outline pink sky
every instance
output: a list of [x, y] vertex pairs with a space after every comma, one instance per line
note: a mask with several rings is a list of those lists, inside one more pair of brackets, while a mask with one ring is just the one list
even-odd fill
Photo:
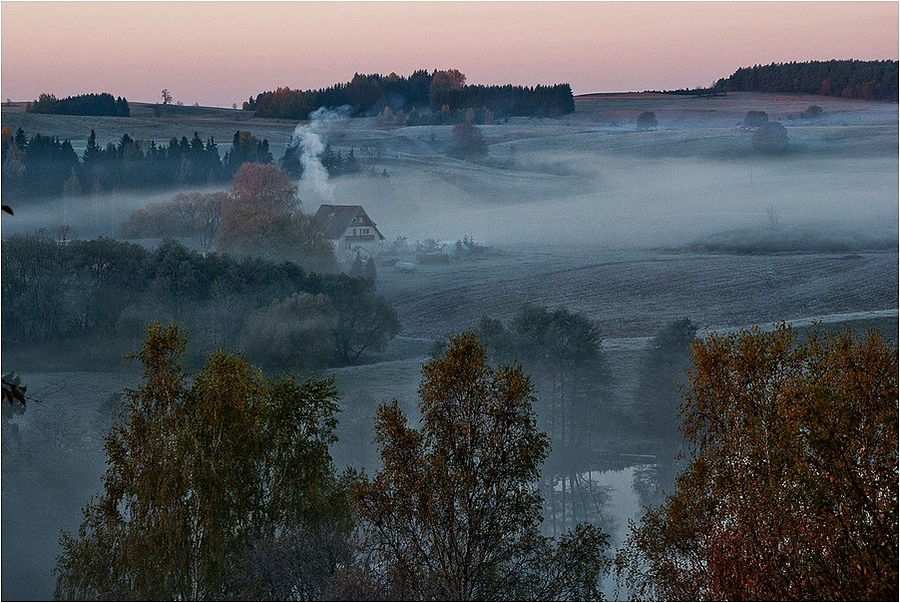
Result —
[[44, 91], [61, 97], [92, 92], [108, 92], [135, 102], [157, 102], [164, 87], [182, 103], [226, 107], [280, 86], [303, 90], [349, 81], [355, 72], [408, 75], [415, 70], [456, 68], [466, 74], [468, 83], [530, 85], [569, 82], [576, 94], [706, 86], [744, 66], [777, 62], [840, 59], [898, 59], [898, 2], [475, 2], [461, 3], [425, 2], [2, 2], [0, 17], [2, 23], [0, 84], [3, 99], [31, 101]]

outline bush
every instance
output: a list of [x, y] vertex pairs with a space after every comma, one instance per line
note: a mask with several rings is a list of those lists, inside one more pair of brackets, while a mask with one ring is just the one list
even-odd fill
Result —
[[651, 111], [644, 111], [636, 118], [636, 126], [638, 130], [646, 131], [657, 127], [658, 123], [655, 113]]

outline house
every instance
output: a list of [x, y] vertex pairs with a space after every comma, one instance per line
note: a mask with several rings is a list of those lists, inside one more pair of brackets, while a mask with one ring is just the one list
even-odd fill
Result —
[[350, 258], [362, 251], [364, 256], [372, 255], [379, 247], [384, 238], [361, 205], [334, 205], [326, 204], [320, 206], [314, 217], [314, 221], [323, 235], [335, 245], [335, 253], [340, 258]]

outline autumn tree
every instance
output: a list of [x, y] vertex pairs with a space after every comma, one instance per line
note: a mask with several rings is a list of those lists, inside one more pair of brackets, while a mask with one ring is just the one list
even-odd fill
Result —
[[447, 69], [433, 72], [429, 90], [429, 97], [432, 109], [436, 110], [449, 101], [451, 91], [457, 91], [463, 88], [467, 77], [457, 69]]
[[228, 198], [225, 192], [202, 193], [197, 191], [179, 193], [167, 201], [151, 203], [132, 214], [121, 225], [121, 235], [126, 238], [151, 238], [180, 237], [194, 239], [204, 251], [210, 248], [218, 232], [222, 209]]
[[479, 128], [469, 123], [464, 123], [455, 124], [451, 132], [451, 141], [448, 150], [448, 154], [452, 157], [466, 160], [483, 158], [488, 152], [486, 143], [483, 134]]
[[296, 186], [286, 173], [270, 164], [246, 163], [241, 166], [234, 178], [229, 195], [223, 203], [216, 245], [218, 250], [238, 256], [254, 256], [276, 261], [292, 261], [310, 270], [334, 272], [337, 268], [332, 245], [314, 225], [310, 216], [300, 210]]
[[617, 558], [619, 578], [640, 597], [661, 600], [895, 600], [898, 595], [898, 369], [897, 350], [874, 331], [858, 338], [851, 333], [815, 333], [801, 341], [788, 326], [769, 332], [754, 330], [724, 336], [712, 335], [692, 346], [695, 366], [683, 409], [683, 430], [692, 447], [689, 465], [677, 479], [675, 490], [659, 508], [647, 513]]
[[420, 389], [421, 429], [411, 428], [397, 401], [379, 407], [375, 427], [383, 469], [358, 487], [355, 498], [375, 556], [366, 575], [382, 588], [381, 595], [396, 599], [513, 600], [591, 599], [599, 597], [598, 578], [605, 571], [607, 538], [598, 528], [584, 524], [557, 540], [539, 534], [542, 500], [536, 481], [550, 445], [547, 436], [536, 428], [531, 382], [518, 366], [488, 367], [483, 347], [471, 331], [451, 339], [445, 354], [424, 364]]
[[[337, 393], [331, 380], [311, 380], [299, 385], [290, 377], [272, 382], [239, 357], [220, 351], [211, 354], [202, 370], [190, 381], [179, 362], [187, 341], [175, 325], [164, 328], [157, 323], [147, 328], [147, 337], [138, 356], [144, 367], [142, 386], [128, 392], [123, 421], [108, 434], [105, 445], [108, 461], [103, 493], [84, 508], [84, 519], [76, 535], [64, 534], [56, 567], [58, 599], [160, 600], [273, 599], [318, 597], [342, 555], [341, 536], [348, 528], [346, 488], [336, 479], [328, 449], [334, 438]], [[311, 571], [271, 572], [276, 562]]]

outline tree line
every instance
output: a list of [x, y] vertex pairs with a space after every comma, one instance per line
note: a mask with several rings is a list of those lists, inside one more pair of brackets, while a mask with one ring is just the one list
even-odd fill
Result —
[[122, 97], [113, 98], [111, 94], [107, 93], [79, 95], [58, 99], [52, 94], [43, 93], [34, 101], [26, 104], [26, 112], [65, 115], [105, 116], [120, 117], [130, 117], [130, 108], [126, 99]]
[[714, 89], [731, 91], [758, 92], [804, 93], [853, 99], [898, 101], [898, 61], [831, 60], [806, 62], [774, 63], [764, 66], [758, 65], [738, 69], [732, 75], [717, 82]]
[[[381, 114], [386, 108], [395, 114], [402, 112], [404, 116], [415, 116], [409, 125], [451, 123], [450, 116], [464, 115], [467, 109], [483, 112], [487, 110], [499, 119], [514, 116], [557, 116], [574, 112], [574, 98], [569, 84], [526, 86], [500, 85], [465, 85], [465, 75], [454, 69], [431, 72], [417, 70], [407, 78], [393, 73], [386, 76], [378, 74], [355, 74], [352, 81], [317, 90], [293, 90], [288, 87], [280, 87], [273, 91], [263, 92], [245, 102], [243, 108], [254, 111], [257, 116], [297, 119], [307, 119], [310, 113], [322, 107], [350, 106], [355, 116], [373, 116]], [[426, 109], [430, 111], [430, 115], [423, 114]]]
[[211, 137], [204, 142], [196, 131], [190, 140], [185, 136], [171, 138], [167, 144], [158, 145], [155, 141], [135, 139], [126, 133], [115, 143], [99, 144], [93, 128], [80, 158], [69, 140], [60, 141], [57, 136], [34, 134], [29, 139], [21, 127], [14, 133], [4, 127], [2, 141], [3, 196], [21, 199], [89, 194], [190, 185], [210, 185], [229, 181], [244, 162], [269, 163], [273, 161], [267, 140], [260, 140], [245, 130], [235, 132], [230, 150], [221, 158], [216, 141]]
[[[69, 140], [61, 140], [56, 136], [37, 133], [29, 137], [21, 127], [15, 133], [5, 126], [2, 132], [2, 193], [6, 199], [26, 199], [108, 193], [114, 191], [141, 190], [188, 186], [209, 186], [230, 182], [244, 163], [274, 164], [275, 160], [266, 139], [261, 140], [248, 131], [236, 131], [232, 139], [230, 149], [222, 155], [213, 137], [203, 140], [195, 130], [191, 139], [173, 137], [164, 145], [151, 140], [134, 139], [127, 132], [115, 143], [99, 144], [93, 128], [80, 158]], [[328, 144], [318, 158], [331, 177], [359, 173], [363, 168], [352, 147], [344, 154]], [[288, 145], [278, 164], [295, 177], [302, 176], [301, 150], [298, 145]]]
[[[373, 280], [344, 275], [309, 272], [292, 262], [274, 262], [254, 257], [234, 258], [227, 254], [194, 252], [173, 240], [166, 240], [152, 251], [136, 244], [108, 239], [65, 241], [44, 231], [29, 235], [14, 235], [4, 239], [2, 259], [2, 292], [4, 345], [20, 348], [113, 347], [132, 346], [150, 318], [177, 321], [196, 332], [192, 360], [219, 346], [244, 349], [252, 360], [271, 369], [311, 369], [350, 363], [367, 353], [379, 350], [400, 331], [395, 309], [376, 292]], [[90, 362], [117, 364], [121, 357], [114, 355]]]

